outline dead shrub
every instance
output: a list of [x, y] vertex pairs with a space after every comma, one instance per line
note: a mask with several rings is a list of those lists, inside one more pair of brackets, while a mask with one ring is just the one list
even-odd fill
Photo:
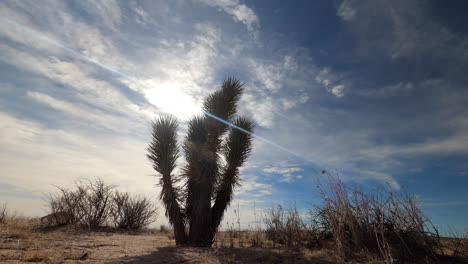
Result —
[[465, 231], [464, 235], [460, 237], [459, 242], [459, 246], [455, 252], [460, 256], [466, 259], [468, 259], [468, 230], [466, 231]]
[[75, 183], [75, 189], [71, 190], [55, 186], [59, 191], [54, 194], [52, 193], [48, 195], [49, 214], [41, 219], [42, 223], [47, 226], [53, 226], [69, 224], [82, 224], [91, 228], [95, 228], [103, 225], [107, 221], [111, 208], [112, 198], [114, 191], [114, 186], [105, 184], [100, 178], [93, 180], [86, 180]]
[[154, 221], [157, 214], [157, 209], [149, 199], [142, 197], [131, 197], [129, 193], [118, 192], [115, 186], [106, 184], [102, 179], [95, 179], [93, 180], [85, 180], [75, 183], [74, 189], [69, 189], [57, 187], [58, 192], [49, 194], [48, 197], [49, 214], [41, 218], [41, 222], [43, 226], [54, 226], [70, 224], [75, 224], [87, 226], [89, 228], [97, 228], [106, 225], [110, 222], [118, 228], [136, 230], [147, 226]]
[[112, 220], [116, 227], [124, 229], [130, 229], [135, 230], [140, 229], [147, 226], [154, 221], [157, 214], [157, 209], [150, 200], [144, 197], [130, 197], [129, 193], [124, 193], [116, 191], [113, 197], [113, 201], [112, 206], [110, 213]]
[[69, 213], [67, 212], [61, 211], [57, 211], [59, 212], [52, 213], [40, 218], [40, 220], [41, 226], [46, 227], [50, 227], [64, 225], [71, 223], [71, 219], [73, 219]]
[[301, 217], [297, 209], [296, 208], [286, 209], [280, 205], [271, 208], [266, 214], [264, 220], [266, 227], [265, 233], [267, 238], [273, 242], [273, 246], [280, 244], [285, 246], [290, 249], [296, 249], [306, 245], [307, 227], [306, 223]]
[[466, 230], [464, 234], [457, 233], [453, 232], [450, 232], [450, 237], [446, 238], [445, 241], [445, 248], [449, 250], [451, 254], [449, 254], [453, 257], [463, 259], [468, 259], [468, 230]]
[[84, 196], [86, 195], [86, 189], [84, 186], [78, 185], [76, 190], [70, 190], [65, 188], [57, 187], [58, 191], [57, 193], [49, 193], [48, 198], [49, 214], [45, 216], [40, 219], [43, 226], [56, 226], [63, 225], [72, 224], [80, 222], [84, 214], [82, 210]]
[[8, 210], [6, 202], [0, 205], [0, 223], [5, 223], [7, 219], [8, 215]]
[[103, 225], [108, 219], [111, 209], [112, 199], [114, 192], [115, 186], [110, 185], [106, 185], [101, 179], [96, 179], [93, 181], [88, 180], [82, 183], [77, 184], [78, 189], [85, 189], [85, 194], [82, 198], [79, 204], [79, 210], [81, 213], [81, 219], [82, 223], [86, 225], [90, 228], [95, 228]]
[[168, 227], [167, 229], [166, 225], [160, 225], [159, 231], [162, 233], [166, 233], [169, 232]]
[[367, 252], [373, 255], [379, 255], [387, 263], [403, 262], [418, 259], [437, 259], [440, 242], [438, 231], [417, 205], [417, 197], [413, 197], [403, 192], [395, 192], [388, 188], [382, 188], [367, 195], [357, 188], [351, 188], [347, 186], [339, 179], [324, 171], [327, 180], [320, 183], [320, 187], [323, 203], [316, 211], [315, 215], [320, 223], [319, 225], [324, 233], [328, 232], [332, 234], [335, 244], [341, 259], [345, 261], [353, 256], [355, 252]]
[[261, 218], [257, 220], [257, 215], [255, 203], [254, 204], [254, 220], [252, 224], [248, 224], [247, 238], [250, 243], [252, 247], [259, 247], [263, 246], [264, 242], [265, 235], [262, 226], [262, 222]]

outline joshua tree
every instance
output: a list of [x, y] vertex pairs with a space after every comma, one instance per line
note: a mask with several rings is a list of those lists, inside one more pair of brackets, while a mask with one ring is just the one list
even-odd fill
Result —
[[[210, 94], [204, 101], [203, 106], [204, 116], [195, 116], [189, 121], [187, 134], [182, 145], [185, 159], [185, 164], [177, 175], [173, 173], [180, 153], [177, 139], [178, 121], [171, 117], [161, 117], [152, 123], [152, 137], [147, 156], [152, 163], [154, 169], [161, 175], [160, 182], [162, 189], [160, 196], [166, 210], [166, 215], [173, 226], [177, 245], [210, 246], [226, 209], [230, 204], [235, 186], [239, 185], [239, 170], [251, 152], [252, 136], [249, 132], [253, 132], [253, 123], [249, 118], [236, 116], [237, 104], [243, 92], [243, 84], [233, 78], [229, 78], [223, 82], [221, 89]], [[188, 234], [185, 232], [188, 225]]]

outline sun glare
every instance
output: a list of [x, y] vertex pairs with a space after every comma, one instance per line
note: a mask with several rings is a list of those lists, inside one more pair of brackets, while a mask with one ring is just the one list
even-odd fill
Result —
[[183, 120], [187, 120], [196, 113], [201, 113], [201, 109], [194, 97], [191, 95], [184, 89], [182, 84], [171, 82], [165, 82], [152, 86], [155, 88], [151, 88], [145, 91], [145, 95], [151, 104], [155, 105], [159, 108], [164, 112], [174, 115], [179, 118]]

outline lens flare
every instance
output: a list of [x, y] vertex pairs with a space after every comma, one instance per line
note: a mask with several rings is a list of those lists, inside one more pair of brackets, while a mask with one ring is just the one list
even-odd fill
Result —
[[[110, 66], [106, 65], [86, 56], [75, 50], [66, 46], [65, 45], [38, 32], [14, 21], [8, 18], [4, 17], [0, 15], [0, 20], [9, 24], [17, 27], [32, 35], [37, 38], [54, 46], [64, 50], [72, 54], [101, 68], [118, 75], [124, 78], [136, 83], [141, 86], [145, 88], [150, 88], [136, 78], [127, 74], [123, 73], [116, 69]], [[251, 135], [257, 139], [274, 147], [285, 152], [301, 159], [310, 163], [315, 166], [320, 167], [317, 163], [309, 159], [278, 144], [270, 140], [263, 137], [250, 132], [227, 121], [218, 117], [207, 112], [204, 112], [205, 115], [229, 126], [239, 130], [244, 133]], [[311, 168], [318, 173], [317, 168], [313, 167]]]
[[[261, 136], [255, 134], [246, 130], [227, 121], [209, 113], [204, 111], [203, 113], [207, 116], [212, 118], [229, 126], [239, 130], [244, 133], [248, 134], [258, 139], [259, 140], [288, 153], [299, 158], [308, 162], [316, 166], [318, 165], [317, 163], [305, 157], [304, 156], [290, 150], [272, 141]], [[313, 168], [314, 170], [317, 168]]]

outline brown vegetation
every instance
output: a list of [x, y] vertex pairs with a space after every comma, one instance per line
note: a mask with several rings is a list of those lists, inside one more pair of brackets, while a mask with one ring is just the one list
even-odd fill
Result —
[[117, 263], [120, 258], [124, 258], [127, 255], [139, 256], [154, 251], [155, 247], [165, 247], [174, 244], [169, 238], [162, 236], [158, 236], [148, 231], [132, 232], [122, 232], [121, 229], [113, 229], [109, 228], [98, 231], [91, 231], [73, 226], [64, 226], [43, 229], [38, 219], [17, 218], [10, 218], [8, 221], [0, 225], [0, 263], [28, 263], [32, 262], [43, 263]]
[[128, 229], [140, 229], [145, 227], [154, 222], [157, 214], [157, 209], [152, 201], [144, 197], [132, 197], [129, 193], [125, 193], [117, 191], [114, 186], [106, 184], [100, 179], [96, 179], [77, 182], [74, 189], [70, 190], [65, 188], [57, 187], [59, 192], [48, 195], [48, 204], [50, 213], [40, 219], [41, 225], [49, 227], [72, 224], [85, 226], [92, 230], [103, 226], [112, 225], [119, 228]]
[[110, 211], [110, 215], [112, 220], [116, 227], [124, 229], [131, 229], [135, 230], [140, 229], [147, 226], [153, 222], [157, 213], [157, 208], [153, 205], [155, 204], [145, 197], [131, 197], [128, 193], [124, 193], [116, 191], [113, 196], [113, 200]]
[[321, 233], [301, 217], [297, 209], [296, 208], [286, 209], [279, 205], [277, 207], [273, 207], [266, 213], [264, 221], [266, 226], [266, 238], [273, 243], [273, 246], [279, 245], [283, 245], [287, 248], [296, 250], [303, 247], [312, 248], [318, 244], [318, 237]]
[[[72, 226], [64, 226], [51, 230], [44, 231], [39, 224], [38, 219], [14, 218], [0, 225], [0, 263], [138, 263], [266, 263], [334, 263], [328, 252], [305, 252], [301, 254], [289, 252], [281, 249], [251, 247], [246, 242], [245, 247], [239, 248], [238, 237], [234, 248], [201, 248], [175, 247], [175, 241], [167, 233], [163, 233], [152, 230], [146, 230], [138, 232], [119, 232], [115, 229], [108, 229], [98, 232], [85, 229], [77, 229]], [[220, 232], [221, 237], [228, 233]]]
[[[104, 229], [98, 232], [85, 229], [78, 229], [73, 226], [63, 226], [45, 230], [41, 228], [38, 219], [30, 219], [15, 217], [0, 225], [0, 263], [136, 263], [206, 263], [210, 264], [221, 263], [315, 263], [328, 264], [340, 262], [333, 245], [319, 249], [311, 249], [300, 247], [293, 250], [277, 244], [273, 248], [273, 243], [266, 238], [265, 232], [260, 230], [244, 231], [233, 230], [233, 235], [228, 231], [218, 232], [214, 248], [202, 248], [176, 247], [172, 233], [161, 232], [150, 230], [123, 232], [119, 229]], [[417, 263], [467, 263], [460, 259], [459, 261], [444, 259], [436, 261], [422, 259]], [[383, 260], [371, 259], [350, 259], [347, 263], [383, 263]], [[446, 251], [451, 250], [448, 246], [454, 243], [457, 239], [442, 239], [442, 243], [447, 243]], [[261, 237], [261, 246], [254, 242], [254, 237]], [[232, 238], [233, 243], [232, 248], [229, 244]], [[461, 240], [460, 244], [466, 242]]]
[[445, 255], [452, 256], [455, 258], [468, 260], [468, 230], [463, 234], [456, 234], [452, 233], [450, 237], [445, 238], [441, 241], [442, 249]]
[[390, 189], [382, 188], [367, 194], [358, 189], [347, 186], [339, 179], [328, 173], [324, 172], [327, 177], [319, 186], [324, 201], [313, 214], [319, 225], [319, 229], [323, 232], [331, 232], [337, 250], [343, 260], [349, 259], [357, 252], [366, 252], [372, 255], [379, 255], [387, 263], [414, 261], [420, 259], [437, 260], [440, 247], [440, 237], [437, 229], [423, 213], [419, 207], [416, 198], [402, 192], [395, 192]]
[[0, 206], [0, 223], [4, 223], [7, 220], [8, 212], [7, 204], [6, 203], [2, 203]]

